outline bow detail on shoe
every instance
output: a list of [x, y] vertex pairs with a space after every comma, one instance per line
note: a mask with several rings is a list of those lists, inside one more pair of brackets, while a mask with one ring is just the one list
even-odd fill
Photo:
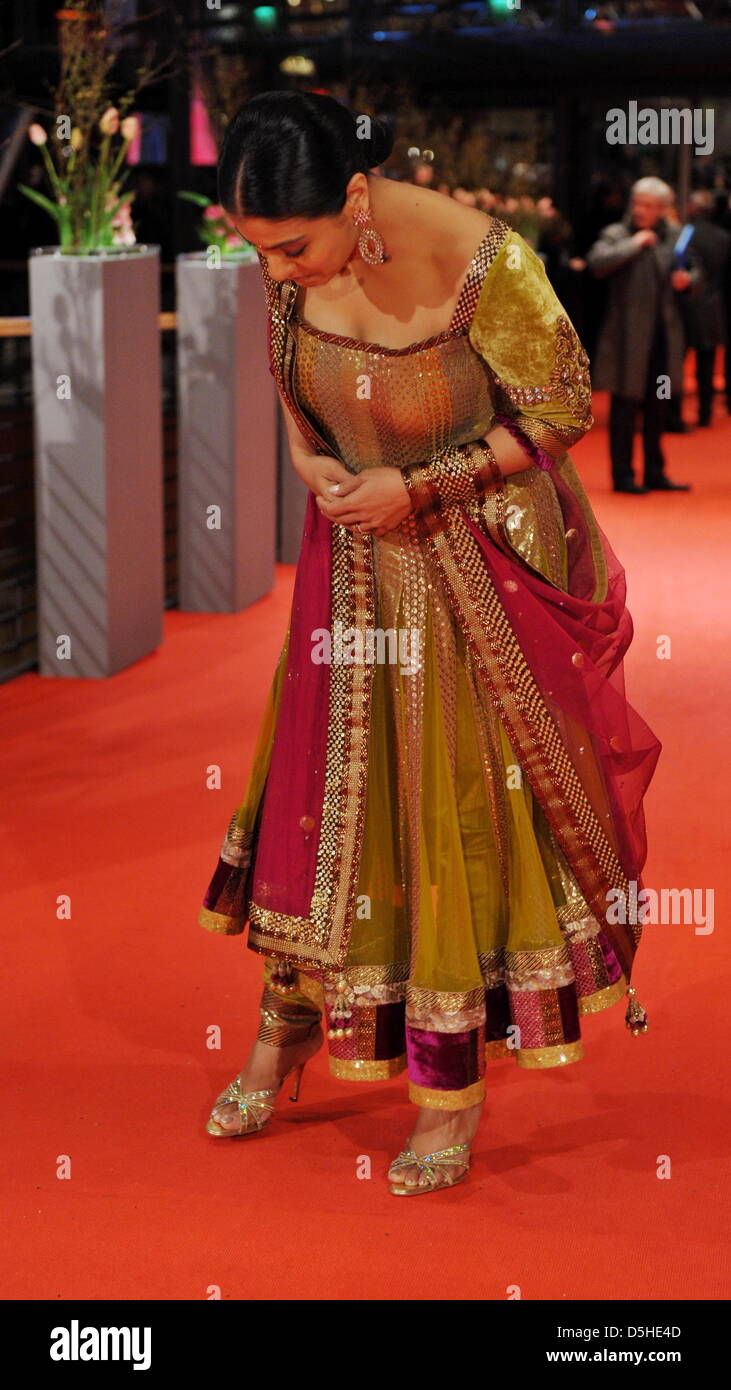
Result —
[[[416, 1166], [420, 1174], [426, 1174], [427, 1184], [418, 1183], [412, 1186], [402, 1186], [390, 1183], [391, 1191], [397, 1195], [410, 1195], [442, 1187], [455, 1185], [469, 1172], [469, 1159], [470, 1145], [465, 1142], [419, 1156], [411, 1146], [406, 1147], [391, 1164], [389, 1171], [406, 1167]], [[459, 1166], [463, 1170], [457, 1177], [452, 1177], [449, 1170]]]
[[224, 1104], [233, 1102], [237, 1104], [239, 1112], [239, 1129], [235, 1130], [219, 1125], [211, 1115], [206, 1127], [209, 1133], [243, 1134], [254, 1130], [261, 1130], [269, 1121], [274, 1111], [273, 1099], [278, 1093], [279, 1087], [245, 1093], [241, 1092], [240, 1077], [236, 1077], [218, 1097], [213, 1108], [214, 1110]]

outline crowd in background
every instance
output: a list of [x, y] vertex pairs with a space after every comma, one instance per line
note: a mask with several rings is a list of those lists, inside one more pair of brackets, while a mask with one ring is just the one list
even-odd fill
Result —
[[[547, 275], [588, 353], [593, 386], [610, 394], [609, 439], [613, 485], [616, 491], [688, 490], [691, 485], [668, 480], [661, 443], [662, 433], [712, 427], [722, 408], [731, 409], [731, 364], [727, 346], [731, 338], [731, 193], [727, 187], [693, 190], [681, 217], [674, 191], [659, 178], [640, 179], [628, 190], [609, 177], [594, 183], [585, 211], [572, 223], [548, 196], [511, 195], [485, 187], [471, 189], [438, 181], [434, 163], [419, 157], [409, 166], [412, 181], [501, 218], [523, 236], [544, 262]], [[7, 313], [27, 313], [27, 284], [23, 267], [28, 247], [49, 241], [48, 216], [24, 199], [0, 225]], [[137, 240], [160, 245], [163, 264], [174, 259], [169, 198], [160, 176], [141, 166], [136, 172], [133, 211]], [[644, 480], [636, 481], [631, 461], [639, 415], [643, 418]], [[684, 402], [685, 367], [695, 368], [696, 388]], [[163, 308], [173, 308], [171, 277], [163, 281]], [[666, 375], [671, 383], [668, 399], [658, 387], [658, 380]]]
[[[662, 433], [712, 427], [718, 399], [731, 411], [731, 365], [727, 346], [731, 338], [731, 193], [725, 188], [693, 190], [682, 218], [674, 190], [657, 177], [638, 179], [628, 195], [609, 181], [598, 183], [585, 216], [574, 227], [548, 197], [510, 196], [484, 188], [473, 190], [433, 182], [433, 166], [423, 161], [414, 165], [412, 180], [497, 216], [517, 230], [543, 260], [549, 278], [588, 352], [594, 387], [610, 393], [609, 440], [614, 491], [638, 493], [654, 490], [688, 491], [692, 485], [668, 480], [661, 443]], [[683, 408], [688, 353], [695, 368], [697, 405], [693, 420]], [[638, 416], [641, 420], [644, 456], [644, 480], [635, 480], [632, 458]], [[718, 367], [723, 373], [720, 391], [716, 389]]]

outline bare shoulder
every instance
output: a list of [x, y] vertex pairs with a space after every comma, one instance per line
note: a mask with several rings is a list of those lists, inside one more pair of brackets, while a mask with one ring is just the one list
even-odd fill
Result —
[[460, 279], [495, 221], [492, 215], [461, 203], [441, 193], [428, 189], [412, 189], [416, 195], [412, 207], [414, 219], [421, 222], [424, 242], [431, 252], [430, 258], [440, 278], [446, 285], [453, 284]]

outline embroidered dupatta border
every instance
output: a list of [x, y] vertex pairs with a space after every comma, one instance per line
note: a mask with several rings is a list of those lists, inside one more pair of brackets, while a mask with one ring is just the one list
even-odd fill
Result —
[[535, 794], [540, 803], [588, 903], [612, 943], [627, 980], [642, 929], [639, 924], [629, 932], [606, 923], [607, 889], [619, 887], [628, 895], [628, 880], [587, 796], [547, 708], [476, 545], [469, 520], [455, 510], [449, 529], [431, 536], [427, 542], [453, 599], [456, 616]]

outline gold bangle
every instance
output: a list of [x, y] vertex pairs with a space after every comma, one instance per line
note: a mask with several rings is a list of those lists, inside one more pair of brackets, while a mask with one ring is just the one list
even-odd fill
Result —
[[500, 468], [492, 447], [487, 440], [483, 438], [479, 443], [484, 451], [484, 457], [491, 474], [492, 480], [495, 486], [499, 488], [503, 486], [505, 478]]

